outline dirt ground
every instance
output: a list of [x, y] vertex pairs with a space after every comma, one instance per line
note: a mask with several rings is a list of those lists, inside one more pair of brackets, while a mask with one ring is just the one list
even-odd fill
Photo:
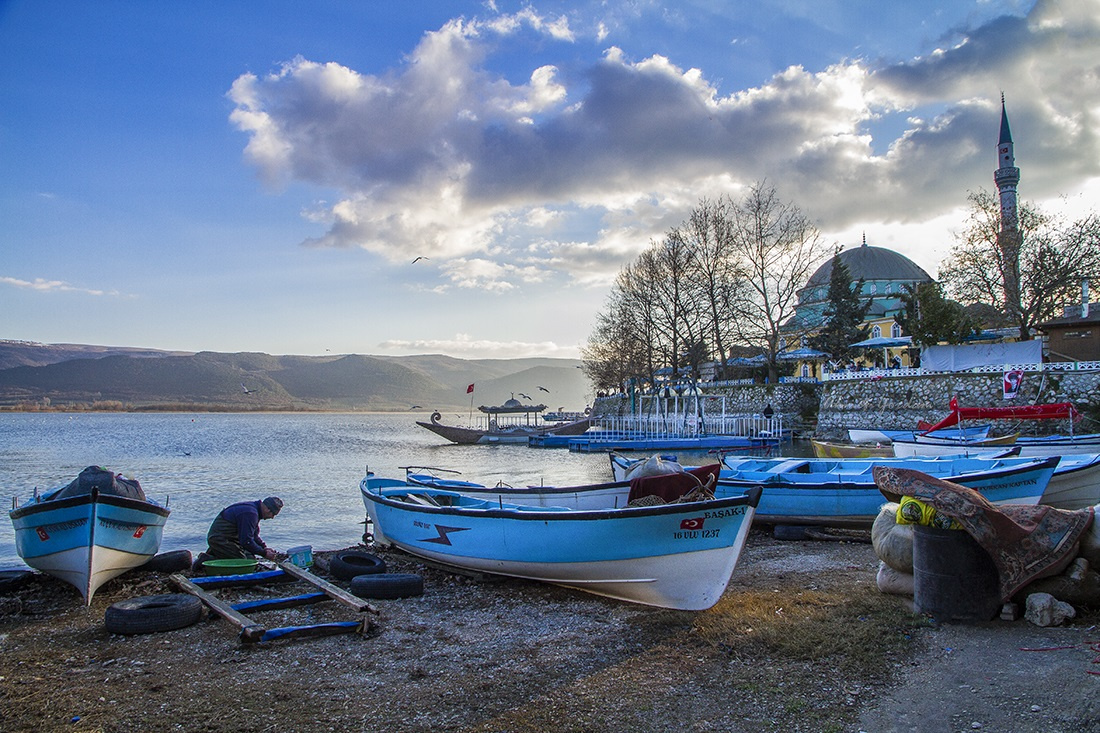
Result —
[[[812, 540], [780, 541], [755, 528], [722, 603], [706, 613], [676, 612], [627, 604], [541, 584], [511, 580], [477, 580], [422, 566], [407, 556], [379, 551], [392, 572], [421, 573], [426, 591], [418, 597], [373, 601], [368, 633], [242, 645], [231, 624], [215, 616], [178, 631], [134, 636], [110, 635], [102, 623], [107, 606], [122, 599], [173, 591], [163, 573], [132, 572], [100, 588], [91, 607], [84, 607], [74, 589], [42, 576], [0, 601], [0, 730], [5, 731], [640, 731], [1010, 731], [1014, 733], [1100, 731], [1100, 631], [1091, 615], [1060, 628], [1041, 629], [1022, 620], [974, 625], [938, 625], [910, 615], [902, 599], [889, 598], [888, 610], [899, 618], [895, 637], [872, 667], [849, 664], [843, 653], [795, 654], [757, 639], [767, 619], [714, 631], [741, 599], [775, 597], [769, 615], [794, 614], [787, 601], [816, 594], [855, 599], [873, 591], [878, 561], [868, 543]], [[268, 612], [261, 618], [268, 627], [358, 618], [357, 613], [334, 602], [300, 609]], [[305, 592], [273, 586], [249, 591], [249, 598]], [[855, 646], [862, 618], [846, 622]], [[317, 574], [325, 578], [326, 553], [317, 553]], [[795, 621], [783, 632], [797, 636], [803, 627]]]

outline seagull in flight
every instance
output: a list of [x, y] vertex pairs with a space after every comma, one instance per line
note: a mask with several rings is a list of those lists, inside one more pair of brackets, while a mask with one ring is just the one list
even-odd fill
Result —
[[542, 386], [537, 386], [539, 390], [549, 393], [551, 391], [546, 388]]
[[409, 409], [422, 409], [422, 406], [420, 405], [414, 405]]
[[524, 398], [529, 400], [532, 399], [529, 395], [522, 393], [518, 393], [520, 397]]
[[411, 264], [414, 264], [420, 260], [427, 260], [430, 258], [423, 256], [417, 256], [412, 262]]
[[245, 386], [243, 382], [242, 381], [241, 386], [241, 387], [244, 393], [247, 394], [251, 394], [251, 391]]

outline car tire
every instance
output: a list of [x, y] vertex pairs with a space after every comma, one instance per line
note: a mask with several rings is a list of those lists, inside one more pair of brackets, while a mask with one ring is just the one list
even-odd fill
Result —
[[114, 603], [105, 610], [105, 623], [108, 633], [129, 635], [155, 633], [179, 629], [196, 623], [201, 617], [203, 604], [197, 597], [186, 594], [162, 594], [128, 599]]
[[331, 558], [329, 564], [329, 572], [335, 577], [342, 580], [351, 580], [361, 575], [370, 574], [381, 574], [386, 572], [386, 565], [384, 560], [376, 555], [358, 550], [346, 550], [335, 553]]

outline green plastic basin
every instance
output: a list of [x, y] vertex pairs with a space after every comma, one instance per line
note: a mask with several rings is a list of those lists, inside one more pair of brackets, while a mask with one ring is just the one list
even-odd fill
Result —
[[203, 562], [202, 567], [205, 574], [210, 576], [214, 576], [251, 573], [256, 571], [258, 561], [254, 559], [236, 558], [230, 559], [217, 559], [207, 560]]

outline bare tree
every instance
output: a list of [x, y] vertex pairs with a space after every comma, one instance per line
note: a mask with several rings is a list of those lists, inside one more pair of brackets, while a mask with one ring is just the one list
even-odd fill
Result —
[[696, 359], [705, 358], [700, 352], [708, 342], [713, 345], [713, 351], [722, 368], [726, 364], [734, 338], [733, 323], [733, 306], [742, 283], [734, 258], [729, 199], [714, 201], [703, 199], [691, 213], [687, 221], [674, 232], [689, 247], [692, 274], [691, 285], [695, 294], [699, 319], [700, 339], [692, 346]]
[[798, 301], [798, 292], [817, 268], [832, 252], [808, 217], [794, 204], [780, 200], [774, 187], [757, 182], [741, 200], [732, 203], [729, 209], [735, 267], [743, 279], [744, 288], [735, 301], [733, 323], [740, 341], [759, 348], [766, 357], [769, 381], [775, 382], [778, 377], [778, 357], [784, 340], [800, 340], [818, 324], [797, 324], [792, 320]]
[[1004, 312], [1018, 328], [1021, 340], [1030, 339], [1035, 326], [1060, 314], [1061, 307], [1079, 294], [1081, 279], [1094, 279], [1100, 275], [1100, 222], [1095, 213], [1060, 227], [1053, 217], [1028, 203], [1020, 204], [1018, 211], [1018, 233], [1010, 238], [1001, 234], [1000, 208], [998, 198], [985, 190], [969, 193], [970, 210], [966, 227], [957, 237], [956, 243], [939, 272], [939, 279], [952, 297], [964, 303], [988, 303]]

